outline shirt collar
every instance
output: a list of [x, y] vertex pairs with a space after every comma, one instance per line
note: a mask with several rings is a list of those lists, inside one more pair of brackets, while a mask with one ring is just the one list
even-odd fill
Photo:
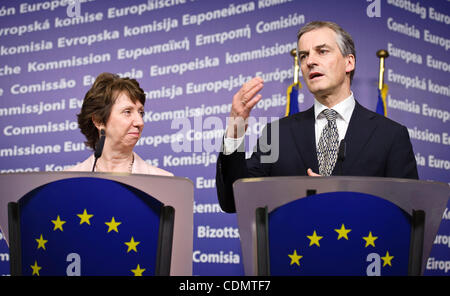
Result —
[[[336, 111], [341, 118], [348, 124], [355, 106], [355, 100], [353, 94], [353, 92], [351, 92], [350, 96], [345, 99], [341, 102], [334, 106], [332, 109]], [[321, 112], [326, 109], [328, 109], [328, 107], [322, 104], [317, 100], [315, 98], [314, 107], [315, 119], [317, 120], [320, 116], [324, 116]]]

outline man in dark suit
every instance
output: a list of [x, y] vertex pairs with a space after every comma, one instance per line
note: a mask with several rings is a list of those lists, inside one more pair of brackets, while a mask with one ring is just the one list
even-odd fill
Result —
[[329, 22], [311, 22], [303, 27], [298, 34], [298, 53], [302, 74], [308, 88], [315, 98], [314, 105], [308, 110], [281, 119], [267, 126], [257, 144], [256, 151], [246, 161], [243, 140], [246, 127], [246, 122], [251, 110], [261, 98], [259, 92], [263, 87], [263, 79], [256, 77], [246, 83], [233, 97], [231, 114], [224, 141], [224, 150], [219, 156], [217, 163], [216, 183], [219, 200], [222, 209], [229, 213], [236, 212], [232, 187], [234, 181], [244, 177], [345, 175], [350, 176], [371, 176], [418, 179], [417, 167], [407, 128], [360, 105], [354, 98], [350, 88], [354, 73], [356, 57], [353, 40], [350, 35], [337, 24]]

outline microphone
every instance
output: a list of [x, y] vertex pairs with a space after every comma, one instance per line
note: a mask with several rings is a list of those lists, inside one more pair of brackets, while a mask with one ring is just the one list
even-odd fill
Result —
[[337, 160], [337, 161], [339, 164], [339, 171], [338, 175], [343, 175], [343, 161], [345, 160], [346, 152], [346, 143], [344, 139], [340, 142], [338, 153]]
[[102, 129], [100, 131], [100, 138], [98, 142], [97, 143], [94, 154], [95, 159], [94, 164], [92, 168], [92, 172], [96, 171], [95, 170], [96, 163], [98, 159], [99, 158], [101, 157], [104, 145], [105, 139], [105, 131], [106, 130]]

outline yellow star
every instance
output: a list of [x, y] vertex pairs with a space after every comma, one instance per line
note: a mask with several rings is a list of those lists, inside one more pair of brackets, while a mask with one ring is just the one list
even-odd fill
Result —
[[49, 240], [44, 240], [42, 234], [41, 234], [39, 239], [34, 239], [38, 242], [38, 246], [37, 249], [42, 248], [45, 250], [46, 250], [45, 245], [48, 241]]
[[39, 270], [43, 268], [37, 265], [37, 261], [35, 261], [34, 265], [29, 266], [33, 269], [31, 270], [33, 270], [32, 275], [35, 275], [39, 276]]
[[289, 254], [287, 255], [291, 258], [291, 262], [290, 265], [294, 264], [294, 263], [298, 265], [299, 267], [300, 265], [299, 260], [304, 256], [299, 255], [298, 256], [296, 251], [295, 249], [293, 254]]
[[312, 236], [307, 236], [308, 239], [310, 239], [310, 242], [309, 246], [312, 246], [314, 244], [318, 246], [319, 247], [320, 247], [319, 240], [320, 240], [324, 237], [320, 236], [317, 236], [315, 229]]
[[378, 240], [378, 237], [374, 237], [370, 231], [369, 234], [367, 237], [363, 237], [363, 238], [366, 242], [365, 247], [369, 247], [367, 246], [372, 245], [374, 248], [375, 246], [374, 242], [377, 238]]
[[84, 211], [82, 214], [77, 214], [77, 215], [80, 219], [80, 225], [84, 223], [88, 223], [86, 224], [91, 225], [89, 220], [92, 216], [93, 218], [93, 214], [87, 214], [87, 212], [85, 208]]
[[344, 225], [343, 223], [340, 229], [335, 229], [335, 231], [339, 234], [337, 240], [341, 240], [339, 239], [344, 238], [347, 240], [348, 240], [348, 236], [346, 235], [352, 230], [350, 229], [346, 229]]
[[123, 222], [116, 222], [114, 218], [115, 217], [112, 217], [111, 222], [105, 222], [105, 224], [109, 227], [107, 232], [109, 233], [109, 232], [113, 230], [118, 233], [118, 229], [117, 227]]
[[385, 256], [380, 258], [383, 260], [383, 267], [385, 267], [386, 265], [393, 266], [391, 265], [391, 261], [394, 257], [395, 256], [390, 256], [388, 251], [387, 251]]
[[66, 221], [64, 221], [60, 220], [60, 216], [58, 215], [56, 220], [51, 220], [51, 222], [55, 225], [53, 230], [56, 231], [56, 229], [61, 229], [59, 230], [63, 231], [62, 225], [66, 223]]
[[136, 246], [141, 243], [139, 242], [135, 242], [133, 236], [130, 241], [131, 242], [125, 242], [125, 243], [128, 247], [127, 253], [131, 251], [132, 250], [136, 252], [137, 252]]
[[131, 271], [133, 272], [134, 276], [142, 276], [142, 273], [147, 269], [141, 269], [139, 263], [136, 268], [137, 269], [132, 269]]

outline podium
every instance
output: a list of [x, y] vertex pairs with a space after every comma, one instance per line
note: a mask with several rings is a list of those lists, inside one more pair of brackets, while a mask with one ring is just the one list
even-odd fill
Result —
[[[275, 218], [277, 211], [281, 211], [291, 203], [303, 203], [303, 212], [292, 212], [291, 220], [300, 225], [305, 225], [309, 222], [302, 219], [307, 213], [312, 217], [327, 205], [327, 199], [336, 203], [330, 207], [336, 207], [339, 203], [338, 199], [351, 194], [356, 201], [367, 198], [379, 202], [390, 204], [397, 208], [400, 215], [415, 226], [413, 230], [408, 232], [406, 237], [416, 241], [410, 245], [415, 247], [408, 251], [421, 259], [416, 268], [420, 268], [411, 274], [423, 274], [429, 254], [450, 194], [450, 187], [445, 183], [400, 179], [369, 177], [280, 177], [240, 179], [233, 184], [238, 223], [240, 234], [245, 275], [258, 275], [270, 274], [270, 260], [263, 259], [270, 257], [270, 246], [275, 250], [283, 244], [270, 230], [271, 212]], [[360, 227], [356, 221], [353, 225], [346, 225], [344, 221], [339, 220], [333, 225], [326, 226], [334, 235], [333, 240], [337, 243], [347, 243], [352, 239], [359, 240], [362, 248], [366, 248], [366, 266], [368, 271], [371, 260], [375, 261], [377, 254], [370, 250], [372, 246], [365, 247], [368, 242], [377, 245], [389, 237], [367, 228], [364, 235], [356, 233], [356, 228]], [[330, 233], [324, 234], [324, 230], [315, 224], [304, 235], [304, 239], [311, 245], [299, 246], [282, 255], [288, 266], [299, 267], [306, 267], [307, 256], [301, 252], [308, 248], [319, 250], [324, 249], [324, 245], [318, 246], [331, 239]], [[378, 258], [383, 257], [382, 264], [389, 264], [392, 255], [396, 256], [393, 262], [397, 261], [399, 254], [388, 254], [385, 249]], [[265, 233], [269, 242], [267, 246], [261, 240]], [[380, 217], [381, 222], [382, 213], [374, 213]], [[358, 208], [359, 204], [348, 206]], [[333, 248], [333, 252], [337, 252], [338, 248]], [[278, 220], [284, 216], [278, 215]], [[347, 232], [349, 237], [344, 237]], [[305, 210], [305, 202], [308, 208]]]
[[[49, 267], [53, 264], [60, 264], [67, 268], [67, 275], [79, 275], [81, 266], [81, 275], [171, 275], [192, 275], [193, 229], [193, 182], [185, 178], [160, 176], [77, 172], [63, 172], [59, 173], [32, 173], [0, 175], [0, 227], [6, 238], [15, 237], [14, 241], [18, 242], [16, 222], [8, 225], [8, 206], [10, 202], [10, 213], [19, 222], [23, 249], [20, 257], [25, 259], [28, 253], [33, 253], [31, 257], [48, 253], [56, 257], [48, 260]], [[30, 264], [24, 262], [23, 265], [28, 271], [22, 274], [45, 272], [37, 262]], [[11, 262], [13, 275], [19, 268], [14, 255]], [[126, 262], [129, 268], [118, 274], [116, 270], [123, 265], [122, 261]], [[10, 251], [14, 252], [16, 246], [10, 245]], [[74, 239], [77, 235], [83, 238], [79, 240]], [[22, 215], [17, 217], [19, 208]], [[100, 251], [97, 255], [91, 250]]]

